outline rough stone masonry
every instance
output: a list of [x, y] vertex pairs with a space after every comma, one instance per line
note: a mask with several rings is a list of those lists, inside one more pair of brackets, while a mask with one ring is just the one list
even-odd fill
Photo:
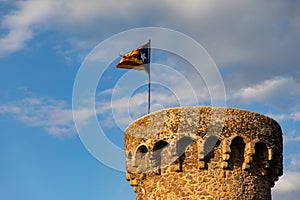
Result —
[[282, 161], [282, 132], [280, 126], [275, 120], [257, 113], [239, 109], [212, 107], [198, 107], [180, 107], [161, 110], [147, 115], [135, 121], [129, 125], [125, 132], [126, 165], [127, 169], [126, 177], [136, 193], [136, 200], [150, 200], [154, 199], [171, 200], [177, 199], [186, 200], [200, 199], [207, 200], [271, 200], [271, 189], [283, 172]]

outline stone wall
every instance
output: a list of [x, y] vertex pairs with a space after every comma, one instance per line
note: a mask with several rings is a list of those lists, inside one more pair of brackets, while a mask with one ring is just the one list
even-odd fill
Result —
[[271, 188], [282, 173], [282, 132], [277, 122], [270, 118], [253, 112], [238, 109], [210, 107], [181, 107], [158, 111], [145, 116], [130, 124], [125, 133], [126, 164], [127, 170], [126, 178], [134, 188], [137, 199], [210, 199], [271, 199]]

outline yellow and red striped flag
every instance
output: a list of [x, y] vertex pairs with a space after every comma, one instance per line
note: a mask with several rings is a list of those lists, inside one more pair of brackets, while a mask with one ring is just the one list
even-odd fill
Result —
[[121, 68], [139, 70], [145, 70], [149, 75], [150, 71], [150, 67], [149, 69], [150, 61], [150, 41], [145, 44], [144, 44], [132, 51], [127, 53], [126, 54], [121, 57], [123, 57], [116, 66], [117, 68]]

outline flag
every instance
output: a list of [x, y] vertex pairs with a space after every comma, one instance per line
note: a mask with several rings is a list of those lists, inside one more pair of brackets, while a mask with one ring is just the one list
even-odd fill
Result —
[[116, 66], [117, 68], [121, 68], [139, 70], [145, 70], [149, 75], [150, 71], [150, 41], [145, 44], [144, 44], [132, 51], [127, 53], [126, 54], [121, 57], [123, 57]]

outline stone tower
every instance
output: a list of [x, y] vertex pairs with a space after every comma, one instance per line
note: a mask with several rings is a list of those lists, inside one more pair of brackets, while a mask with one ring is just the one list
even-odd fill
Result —
[[283, 172], [282, 163], [282, 134], [281, 129], [277, 122], [270, 118], [257, 113], [238, 109], [210, 107], [180, 107], [158, 111], [145, 116], [135, 121], [126, 129], [125, 136], [126, 164], [127, 170], [126, 177], [136, 193], [136, 200], [168, 199], [172, 200], [179, 199], [189, 200], [193, 199], [214, 200], [256, 200], [260, 199], [265, 200], [271, 200], [271, 189]]

